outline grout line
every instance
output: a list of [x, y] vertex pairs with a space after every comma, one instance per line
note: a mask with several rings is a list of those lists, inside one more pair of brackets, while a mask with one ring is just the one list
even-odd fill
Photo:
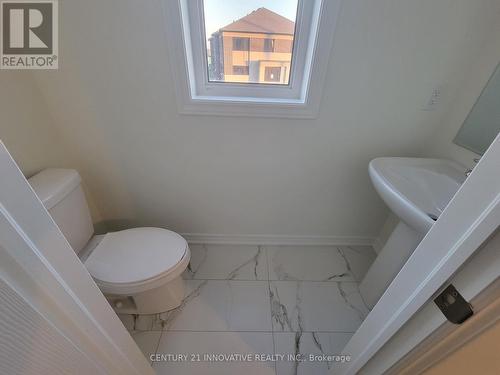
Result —
[[[160, 331], [160, 335], [155, 349], [155, 356], [158, 352], [161, 340], [163, 335], [163, 331]], [[158, 332], [156, 331], [151, 331], [154, 332]]]
[[[298, 331], [268, 331], [270, 330], [265, 331], [245, 330], [215, 330], [211, 331], [203, 330], [165, 330], [161, 331], [157, 330], [155, 331], [140, 331], [143, 332], [162, 332], [169, 333], [167, 332], [182, 333], [184, 332], [189, 333], [195, 333], [199, 332], [206, 333], [294, 333]], [[339, 331], [317, 330], [303, 330], [302, 333], [343, 333], [354, 334], [356, 331]]]
[[180, 233], [186, 240], [189, 245], [197, 245], [236, 246], [255, 246], [259, 245], [268, 246], [295, 247], [329, 247], [334, 246], [373, 247], [376, 237], [352, 236], [305, 236], [283, 235], [233, 235], [213, 234], [191, 233]]
[[266, 263], [267, 277], [267, 281], [271, 280], [270, 279], [270, 267], [269, 254], [268, 247], [264, 246], [263, 245], [264, 252], [265, 250], [266, 259]]
[[[314, 330], [312, 331], [308, 330], [304, 330], [299, 332], [306, 333], [328, 333], [337, 334], [335, 333], [344, 334], [353, 334], [356, 332], [354, 331], [332, 331]], [[279, 334], [286, 333], [295, 333], [299, 331], [274, 331], [273, 333]]]
[[298, 282], [321, 283], [354, 283], [359, 284], [359, 281], [355, 280], [345, 280], [341, 279], [335, 280], [336, 279], [330, 280], [312, 280], [308, 279], [296, 280], [271, 279], [263, 279], [259, 280], [251, 279], [239, 279], [209, 278], [199, 278], [195, 279], [185, 279], [185, 281], [193, 280], [202, 281], [231, 281], [254, 282], [264, 282], [268, 281], [273, 282], [291, 282], [295, 283]]
[[[271, 331], [273, 350], [273, 356], [276, 355], [276, 344], [274, 331], [273, 327], [273, 323], [272, 308], [271, 304], [272, 302], [270, 296], [271, 285], [270, 284], [270, 271], [269, 252], [267, 247], [264, 247], [264, 248], [266, 259], [267, 279], [268, 289], [269, 311], [270, 315], [272, 332]], [[277, 374], [277, 364], [275, 360], [273, 364], [274, 369], [274, 373]]]

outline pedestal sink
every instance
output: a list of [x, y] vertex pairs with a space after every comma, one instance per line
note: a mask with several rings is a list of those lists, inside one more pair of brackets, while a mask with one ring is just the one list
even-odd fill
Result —
[[391, 210], [400, 220], [364, 278], [360, 284], [360, 291], [365, 301], [369, 306], [373, 307], [425, 235], [440, 215], [466, 178], [464, 173], [466, 168], [452, 161], [440, 159], [386, 157], [372, 160], [369, 165], [369, 172], [373, 185], [380, 196]]

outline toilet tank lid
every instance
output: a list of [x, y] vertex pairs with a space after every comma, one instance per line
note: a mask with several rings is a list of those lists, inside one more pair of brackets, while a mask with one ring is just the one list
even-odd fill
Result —
[[44, 205], [47, 210], [49, 210], [63, 199], [81, 183], [81, 178], [76, 170], [70, 169], [48, 168], [29, 178], [28, 181], [37, 195]]

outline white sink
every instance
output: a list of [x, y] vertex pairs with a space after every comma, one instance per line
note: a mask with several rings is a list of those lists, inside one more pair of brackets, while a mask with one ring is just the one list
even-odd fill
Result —
[[389, 157], [373, 159], [369, 164], [369, 173], [375, 188], [383, 200], [400, 220], [385, 243], [360, 284], [359, 289], [364, 301], [369, 307], [373, 307], [416, 248], [422, 239], [440, 215], [466, 178], [465, 174], [466, 168], [452, 161], [437, 159]]
[[426, 234], [440, 215], [466, 178], [464, 173], [466, 168], [452, 161], [440, 159], [385, 157], [372, 160], [369, 164], [369, 173], [376, 190], [387, 205], [402, 221], [419, 233]]

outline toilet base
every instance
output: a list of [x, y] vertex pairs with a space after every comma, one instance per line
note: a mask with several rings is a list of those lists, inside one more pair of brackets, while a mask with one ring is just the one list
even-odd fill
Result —
[[117, 314], [155, 314], [160, 313], [174, 309], [180, 305], [184, 297], [185, 282], [180, 275], [162, 286], [133, 295], [128, 296], [122, 295], [105, 295], [108, 301]]

